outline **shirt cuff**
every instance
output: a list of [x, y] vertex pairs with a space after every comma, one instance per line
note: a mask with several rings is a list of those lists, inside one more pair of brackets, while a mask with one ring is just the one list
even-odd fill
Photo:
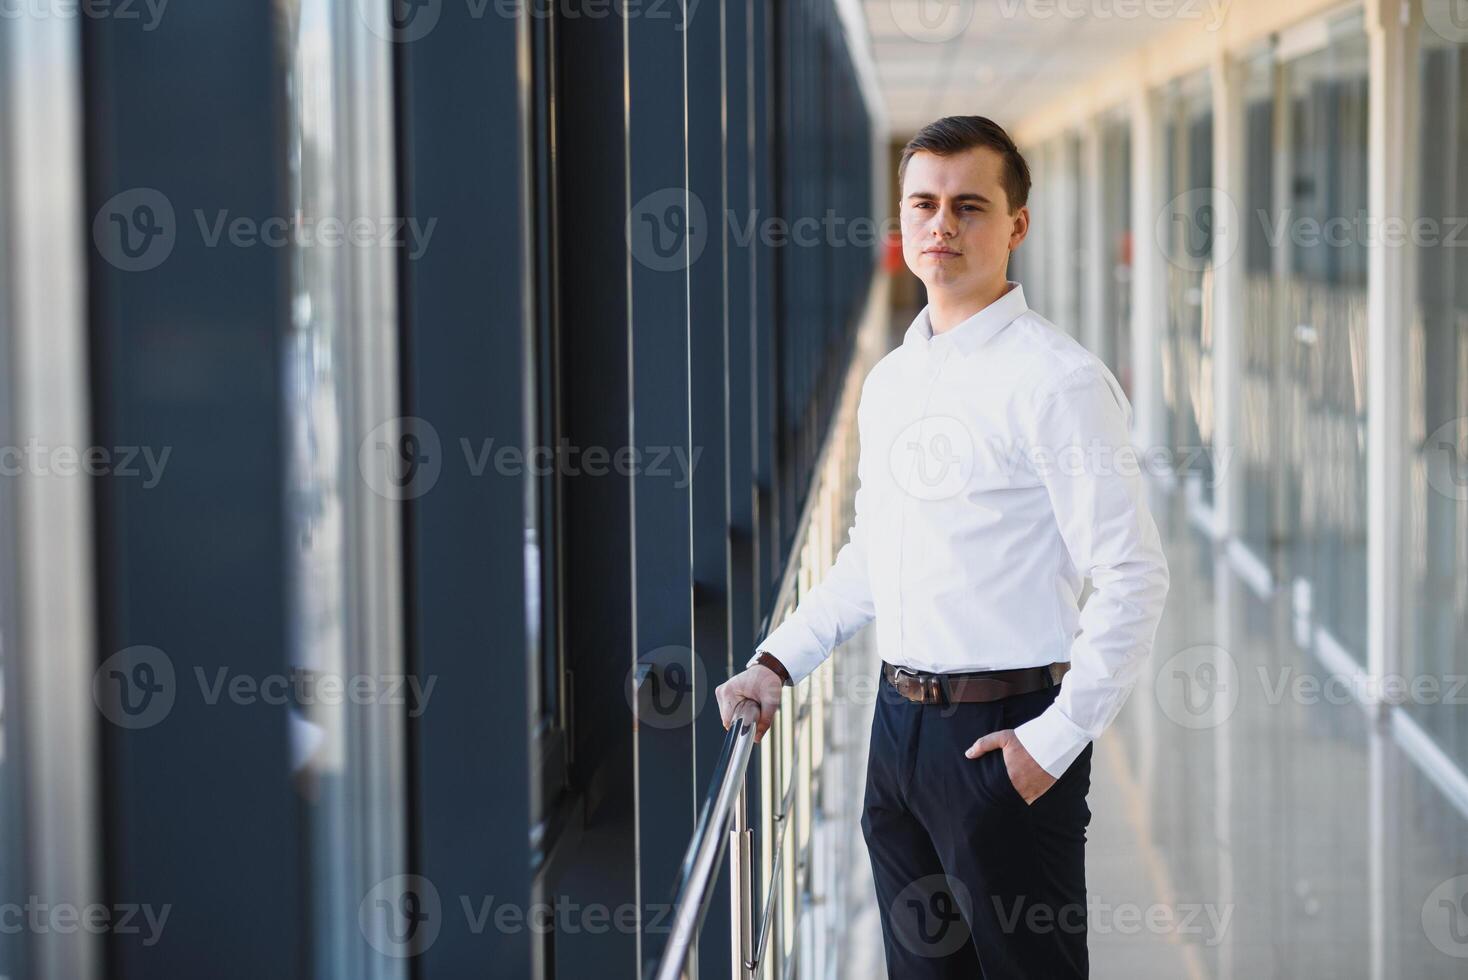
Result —
[[796, 685], [824, 662], [826, 656], [821, 645], [810, 629], [796, 619], [788, 618], [778, 627], [769, 633], [765, 640], [758, 644], [755, 653], [746, 663], [747, 668], [755, 665], [761, 652], [769, 653], [781, 662], [789, 673], [792, 685]]
[[1042, 714], [1020, 725], [1015, 731], [1015, 736], [1038, 765], [1058, 780], [1091, 740], [1088, 734], [1068, 719], [1056, 704], [1052, 703]]

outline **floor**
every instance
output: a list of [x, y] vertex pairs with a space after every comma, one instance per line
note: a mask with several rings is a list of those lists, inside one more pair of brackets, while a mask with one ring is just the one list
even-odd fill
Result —
[[[1152, 662], [1115, 725], [1098, 742], [1094, 757], [1088, 854], [1089, 943], [1093, 978], [1135, 980], [1194, 978], [1414, 978], [1468, 978], [1468, 820], [1400, 747], [1390, 725], [1378, 724], [1353, 700], [1313, 693], [1330, 675], [1320, 659], [1295, 643], [1289, 594], [1258, 595], [1184, 515], [1183, 494], [1160, 494], [1153, 507], [1167, 544], [1173, 581]], [[864, 847], [858, 831], [851, 836], [850, 926], [839, 976], [852, 979], [884, 977], [879, 926]], [[861, 637], [852, 644], [863, 658], [875, 657]]]

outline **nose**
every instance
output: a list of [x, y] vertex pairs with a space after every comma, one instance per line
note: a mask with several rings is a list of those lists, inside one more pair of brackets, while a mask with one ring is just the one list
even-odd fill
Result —
[[934, 238], [940, 240], [952, 238], [956, 235], [956, 214], [945, 204], [940, 203], [934, 214], [931, 230]]

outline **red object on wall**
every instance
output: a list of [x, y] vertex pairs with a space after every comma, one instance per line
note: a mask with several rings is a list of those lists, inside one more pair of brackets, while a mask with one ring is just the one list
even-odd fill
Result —
[[901, 236], [899, 230], [888, 231], [883, 250], [883, 269], [889, 273], [895, 273], [904, 269], [905, 265], [903, 257]]

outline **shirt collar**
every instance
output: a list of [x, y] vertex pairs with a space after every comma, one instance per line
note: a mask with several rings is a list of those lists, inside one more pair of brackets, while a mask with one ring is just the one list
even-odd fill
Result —
[[977, 350], [1004, 327], [1028, 310], [1021, 285], [1017, 281], [1006, 280], [1009, 288], [1003, 295], [961, 323], [935, 337], [932, 332], [927, 305], [921, 310], [904, 335], [903, 346], [936, 351], [950, 344], [966, 355]]

